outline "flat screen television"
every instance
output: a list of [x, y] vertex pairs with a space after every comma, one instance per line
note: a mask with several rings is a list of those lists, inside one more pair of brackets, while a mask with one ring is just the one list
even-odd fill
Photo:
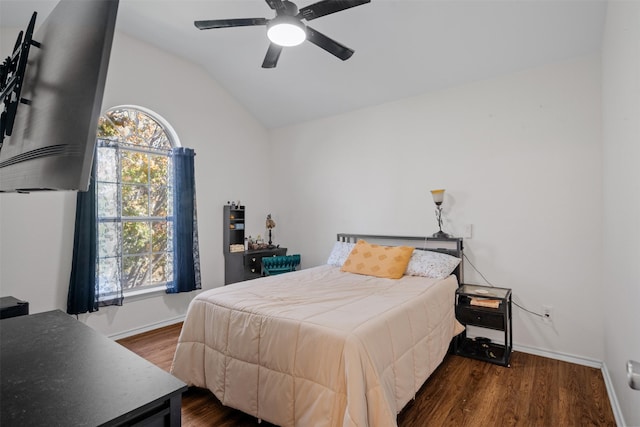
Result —
[[26, 192], [46, 190], [69, 190], [84, 191], [88, 189], [96, 140], [96, 131], [101, 110], [119, 0], [61, 0], [33, 34], [33, 42], [29, 50], [19, 97], [27, 101], [18, 104], [9, 135], [4, 135], [0, 152], [0, 192]]

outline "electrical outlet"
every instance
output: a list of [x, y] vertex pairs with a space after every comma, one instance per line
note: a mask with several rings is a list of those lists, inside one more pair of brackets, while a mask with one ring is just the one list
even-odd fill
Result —
[[468, 224], [465, 226], [464, 235], [463, 237], [467, 239], [471, 239], [472, 237], [472, 224]]
[[542, 307], [542, 318], [543, 322], [550, 324], [553, 322], [553, 307], [548, 305], [546, 305]]

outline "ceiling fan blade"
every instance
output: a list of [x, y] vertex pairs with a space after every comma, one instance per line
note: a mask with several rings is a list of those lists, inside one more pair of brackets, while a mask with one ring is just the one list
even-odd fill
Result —
[[270, 44], [263, 62], [262, 68], [275, 68], [277, 64], [280, 55], [282, 51], [283, 47], [273, 43]]
[[308, 21], [327, 15], [350, 8], [368, 3], [372, 0], [323, 0], [306, 7], [301, 8], [299, 13], [302, 18]]
[[307, 27], [307, 40], [337, 57], [343, 61], [349, 59], [353, 55], [354, 51], [308, 26]]
[[278, 11], [284, 10], [285, 8], [285, 6], [282, 0], [265, 0], [271, 9]]
[[237, 27], [244, 26], [249, 26], [266, 25], [269, 19], [263, 18], [241, 18], [239, 19], [228, 19], [208, 20], [194, 21], [194, 25], [201, 30], [219, 28]]

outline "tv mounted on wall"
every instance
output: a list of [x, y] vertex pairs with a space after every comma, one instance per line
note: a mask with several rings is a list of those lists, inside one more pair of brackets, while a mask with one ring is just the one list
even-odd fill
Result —
[[[24, 33], [20, 32], [15, 49], [2, 65], [2, 100], [4, 109], [2, 115], [2, 141], [0, 147], [0, 192], [26, 192], [46, 190], [68, 190], [87, 191], [96, 141], [96, 131], [101, 108], [114, 31], [119, 0], [61, 0], [31, 37], [30, 31], [34, 26], [31, 21]], [[26, 67], [20, 70], [21, 59], [26, 60]], [[19, 84], [16, 88], [14, 77]], [[31, 20], [36, 20], [36, 12]]]

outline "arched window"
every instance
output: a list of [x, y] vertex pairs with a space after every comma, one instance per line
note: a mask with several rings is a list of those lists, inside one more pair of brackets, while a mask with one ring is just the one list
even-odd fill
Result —
[[126, 107], [111, 108], [99, 120], [96, 160], [97, 246], [96, 284], [101, 300], [110, 298], [121, 288], [125, 296], [158, 288], [164, 289], [167, 283], [173, 280], [173, 189], [171, 148], [179, 146], [177, 138], [169, 125], [152, 112], [136, 107]]

